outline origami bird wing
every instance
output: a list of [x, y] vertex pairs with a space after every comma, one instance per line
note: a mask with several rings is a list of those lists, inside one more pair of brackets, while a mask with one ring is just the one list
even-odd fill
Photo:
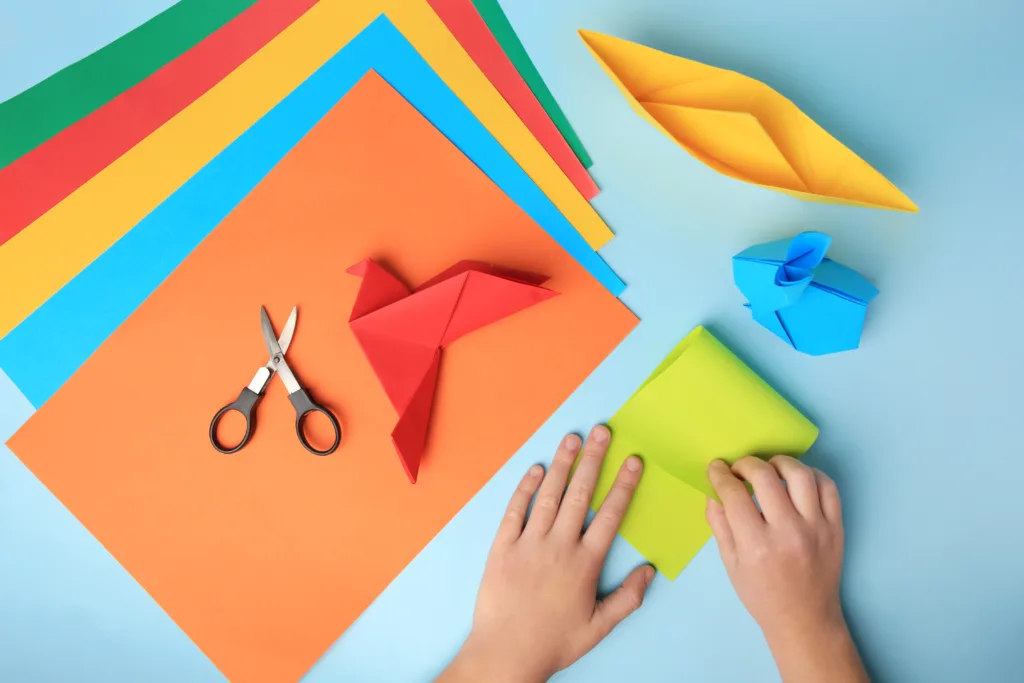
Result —
[[463, 274], [440, 282], [426, 289], [419, 290], [384, 307], [371, 312], [351, 324], [355, 330], [371, 330], [378, 334], [433, 349], [439, 347], [462, 294], [467, 275]]
[[497, 274], [505, 272], [484, 267], [480, 268], [470, 262], [466, 268], [452, 269], [456, 274], [440, 280], [436, 278], [427, 286], [378, 310], [372, 311], [353, 323], [354, 329], [371, 330], [378, 334], [431, 348], [442, 347], [466, 334], [554, 296], [555, 292], [533, 284]]
[[888, 180], [803, 113], [796, 105], [768, 86], [744, 75], [695, 62], [621, 39], [589, 31], [579, 31], [588, 48], [637, 112], [706, 165], [728, 176], [808, 200], [916, 212], [917, 206]]
[[533, 284], [492, 274], [488, 272], [471, 271], [465, 274], [465, 283], [455, 309], [441, 343], [444, 346], [467, 334], [555, 296], [555, 292]]
[[482, 262], [465, 260], [454, 265], [418, 287], [416, 291], [421, 291], [450, 278], [471, 271], [480, 272], [535, 285], [543, 285], [549, 278], [543, 275], [505, 268]]

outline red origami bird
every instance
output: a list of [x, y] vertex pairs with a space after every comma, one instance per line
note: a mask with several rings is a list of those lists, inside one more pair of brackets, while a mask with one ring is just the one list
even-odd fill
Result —
[[412, 292], [398, 279], [373, 260], [368, 259], [350, 268], [348, 272], [363, 278], [350, 318], [350, 325], [365, 354], [399, 416], [391, 437], [410, 480], [415, 483], [424, 449], [442, 348], [464, 335], [557, 295], [557, 293], [539, 286], [548, 278], [502, 269], [478, 262], [462, 261]]

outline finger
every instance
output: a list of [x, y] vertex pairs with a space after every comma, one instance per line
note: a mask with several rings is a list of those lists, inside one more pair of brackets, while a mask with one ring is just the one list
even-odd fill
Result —
[[550, 530], [555, 519], [561, 502], [569, 472], [574, 462], [581, 445], [581, 440], [576, 434], [570, 434], [563, 439], [556, 453], [549, 469], [540, 486], [539, 492], [527, 525], [527, 530], [545, 534]]
[[723, 559], [730, 557], [735, 553], [735, 540], [722, 504], [708, 497], [705, 514], [706, 519], [718, 544]]
[[763, 517], [770, 524], [790, 519], [797, 513], [774, 467], [758, 457], [745, 456], [732, 465], [732, 472], [751, 484]]
[[603, 639], [620, 623], [642, 605], [645, 593], [655, 575], [654, 567], [647, 565], [637, 568], [630, 573], [619, 588], [602, 600], [597, 603], [591, 622], [591, 647]]
[[826, 520], [835, 525], [842, 525], [842, 518], [841, 501], [837, 486], [833, 480], [827, 475], [819, 470], [814, 469], [814, 473], [819, 495], [821, 510]]
[[533, 496], [537, 491], [542, 480], [544, 469], [539, 465], [534, 465], [527, 472], [519, 483], [512, 496], [498, 530], [495, 541], [495, 546], [511, 544], [520, 537], [524, 527], [528, 508]]
[[642, 474], [642, 461], [636, 456], [629, 456], [623, 463], [609, 492], [583, 537], [583, 543], [600, 556], [603, 561], [619, 529]]
[[763, 531], [765, 522], [742, 481], [734, 475], [732, 471], [724, 461], [716, 460], [711, 463], [708, 472], [709, 479], [720, 500], [731, 531], [735, 539], [740, 540]]
[[599, 425], [592, 429], [584, 446], [581, 458], [567, 489], [553, 527], [578, 539], [585, 520], [611, 436], [609, 431], [605, 426]]
[[817, 483], [813, 470], [792, 457], [784, 455], [778, 455], [770, 459], [769, 464], [775, 469], [779, 476], [786, 484], [786, 490], [794, 506], [803, 518], [810, 520], [819, 520], [822, 516]]

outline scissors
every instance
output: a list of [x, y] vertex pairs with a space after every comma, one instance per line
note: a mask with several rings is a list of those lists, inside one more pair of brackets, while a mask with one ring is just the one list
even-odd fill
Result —
[[[255, 409], [275, 372], [279, 374], [289, 394], [289, 399], [296, 412], [295, 428], [300, 444], [312, 453], [321, 456], [329, 455], [337, 449], [341, 440], [341, 429], [334, 414], [314, 401], [298, 381], [284, 358], [292, 340], [297, 318], [297, 307], [293, 308], [279, 338], [275, 336], [274, 330], [266, 310], [261, 305], [261, 324], [264, 341], [270, 353], [270, 358], [266, 364], [258, 369], [248, 386], [243, 389], [236, 400], [220, 409], [211, 422], [209, 432], [210, 443], [221, 453], [230, 454], [239, 451], [249, 442], [255, 427]], [[324, 415], [332, 425], [334, 432], [334, 442], [327, 450], [318, 450], [309, 443], [304, 433], [304, 418], [314, 412]], [[241, 413], [246, 421], [246, 430], [241, 442], [232, 447], [226, 447], [219, 442], [216, 432], [221, 418], [230, 411]]]

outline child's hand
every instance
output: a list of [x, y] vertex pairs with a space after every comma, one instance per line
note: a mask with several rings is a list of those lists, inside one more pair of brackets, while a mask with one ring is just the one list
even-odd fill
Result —
[[[601, 601], [597, 599], [598, 576], [641, 475], [641, 461], [634, 456], [626, 460], [609, 495], [585, 533], [581, 532], [610, 436], [605, 426], [593, 428], [574, 476], [566, 490], [567, 478], [580, 447], [580, 439], [573, 434], [564, 438], [545, 477], [540, 465], [530, 469], [514, 493], [490, 553], [478, 597], [471, 634], [457, 658], [437, 683], [538, 683], [582, 657], [641, 604], [646, 589], [655, 574], [651, 566], [636, 568], [616, 591]], [[536, 492], [537, 498], [527, 523], [527, 508]]]
[[[709, 469], [709, 477], [722, 503], [708, 500], [707, 519], [717, 540], [725, 567], [740, 598], [763, 631], [785, 681], [792, 683], [866, 682], [867, 678], [845, 622], [839, 598], [839, 589], [843, 558], [843, 531], [840, 500], [835, 484], [829, 477], [787, 456], [776, 456], [768, 462], [752, 457], [743, 458], [730, 467], [718, 460]], [[751, 484], [757, 499], [757, 506], [742, 482]]]

